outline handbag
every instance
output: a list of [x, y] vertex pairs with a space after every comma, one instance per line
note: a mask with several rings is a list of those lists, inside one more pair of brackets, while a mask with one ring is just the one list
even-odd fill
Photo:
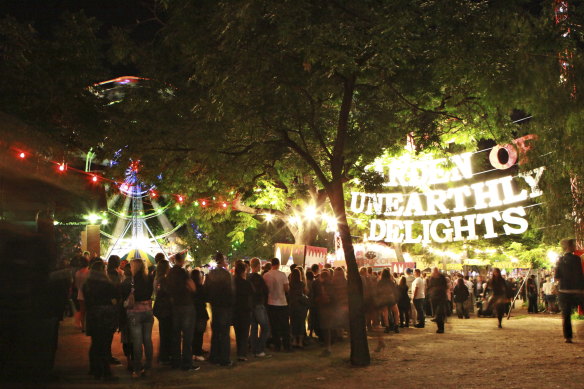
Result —
[[123, 304], [124, 308], [129, 309], [133, 309], [135, 304], [134, 287], [134, 281], [132, 277], [131, 289], [130, 293], [126, 300], [125, 300]]

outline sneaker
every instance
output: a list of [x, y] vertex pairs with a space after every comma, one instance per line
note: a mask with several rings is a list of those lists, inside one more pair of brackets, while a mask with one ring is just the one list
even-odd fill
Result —
[[426, 326], [422, 324], [415, 324], [414, 327], [417, 328], [423, 328]]
[[436, 333], [443, 334], [444, 332], [444, 330], [442, 329], [438, 329], [436, 332]]
[[258, 354], [255, 354], [255, 357], [258, 358], [270, 358], [273, 356], [269, 354], [264, 353], [266, 352], [262, 352]]
[[181, 370], [186, 371], [196, 371], [200, 370], [200, 366], [195, 365], [191, 365], [191, 366], [181, 368]]
[[197, 361], [205, 361], [205, 357], [201, 355], [196, 355], [198, 356], [194, 356], [193, 359]]
[[234, 365], [232, 361], [230, 361], [226, 363], [220, 363], [220, 366], [225, 367], [226, 367], [230, 368], [234, 366]]
[[109, 363], [113, 365], [121, 365], [122, 363], [118, 358], [112, 357], [111, 359], [110, 357]]
[[240, 362], [245, 362], [249, 360], [245, 357], [239, 357], [236, 359]]

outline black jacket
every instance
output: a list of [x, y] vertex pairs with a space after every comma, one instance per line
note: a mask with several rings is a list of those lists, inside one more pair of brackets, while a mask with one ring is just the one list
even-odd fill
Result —
[[566, 292], [584, 289], [584, 277], [582, 265], [582, 261], [580, 257], [571, 253], [568, 253], [561, 257], [558, 261], [554, 278], [559, 279], [559, 292], [567, 291]]

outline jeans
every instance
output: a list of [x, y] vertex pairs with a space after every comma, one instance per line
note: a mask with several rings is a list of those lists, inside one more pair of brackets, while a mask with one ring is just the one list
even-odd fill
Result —
[[[143, 368], [150, 369], [153, 355], [152, 334], [152, 330], [154, 319], [151, 309], [146, 311], [137, 311], [139, 312], [129, 311], [127, 312], [130, 336], [133, 347], [133, 364], [134, 372], [140, 372]], [[146, 360], [146, 364], [142, 366], [142, 353], [144, 349]]]
[[448, 306], [449, 302], [445, 299], [436, 299], [432, 301], [432, 305], [434, 309], [435, 319], [438, 329], [438, 330], [444, 331], [444, 322], [447, 315]]
[[173, 329], [172, 322], [172, 316], [165, 317], [158, 317], [159, 327], [159, 354], [158, 358], [159, 362], [167, 362], [171, 360], [172, 344]]
[[251, 312], [247, 311], [247, 312], [234, 312], [233, 324], [236, 338], [237, 352], [237, 356], [241, 358], [246, 358], [249, 346], [249, 341], [251, 318]]
[[[252, 353], [255, 355], [263, 353], [265, 348], [266, 342], [268, 338], [270, 332], [268, 315], [267, 314], [266, 307], [263, 305], [257, 305], [252, 309], [251, 326], [251, 333], [250, 338]], [[259, 337], [258, 334], [258, 328], [259, 330]]]
[[424, 298], [420, 298], [418, 299], [414, 299], [414, 303], [417, 314], [418, 325], [423, 326], [425, 325], [425, 314], [424, 310], [425, 300]]
[[573, 335], [571, 320], [571, 317], [573, 310], [583, 303], [583, 299], [582, 295], [578, 294], [564, 293], [559, 293], [559, 303], [562, 311], [563, 327], [563, 331], [565, 339], [572, 339]]
[[207, 318], [201, 319], [197, 317], [195, 325], [192, 349], [193, 355], [198, 356], [203, 356], [203, 339], [207, 326]]
[[272, 336], [272, 340], [276, 350], [280, 350], [283, 344], [284, 350], [290, 350], [290, 336], [289, 313], [288, 306], [278, 306], [268, 305], [267, 310], [271, 328]]
[[225, 365], [230, 363], [230, 328], [232, 323], [233, 307], [229, 306], [228, 307], [212, 305], [212, 321], [211, 325], [212, 331], [211, 347], [209, 360], [213, 363]]
[[456, 311], [458, 318], [469, 318], [468, 305], [468, 299], [464, 302], [456, 302]]
[[[172, 313], [172, 365], [175, 369], [179, 367], [188, 368], [192, 365], [192, 344], [195, 322], [195, 308], [193, 304], [181, 306], [173, 306]], [[181, 340], [182, 342], [182, 350], [181, 347]]]

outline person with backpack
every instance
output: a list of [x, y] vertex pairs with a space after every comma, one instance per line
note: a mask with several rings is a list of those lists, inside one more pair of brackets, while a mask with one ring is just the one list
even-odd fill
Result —
[[456, 312], [459, 319], [466, 318], [464, 319], [469, 319], [469, 314], [468, 307], [466, 303], [470, 297], [470, 293], [467, 286], [466, 286], [463, 278], [458, 278], [456, 285], [453, 290], [454, 294], [454, 301], [456, 305]]

